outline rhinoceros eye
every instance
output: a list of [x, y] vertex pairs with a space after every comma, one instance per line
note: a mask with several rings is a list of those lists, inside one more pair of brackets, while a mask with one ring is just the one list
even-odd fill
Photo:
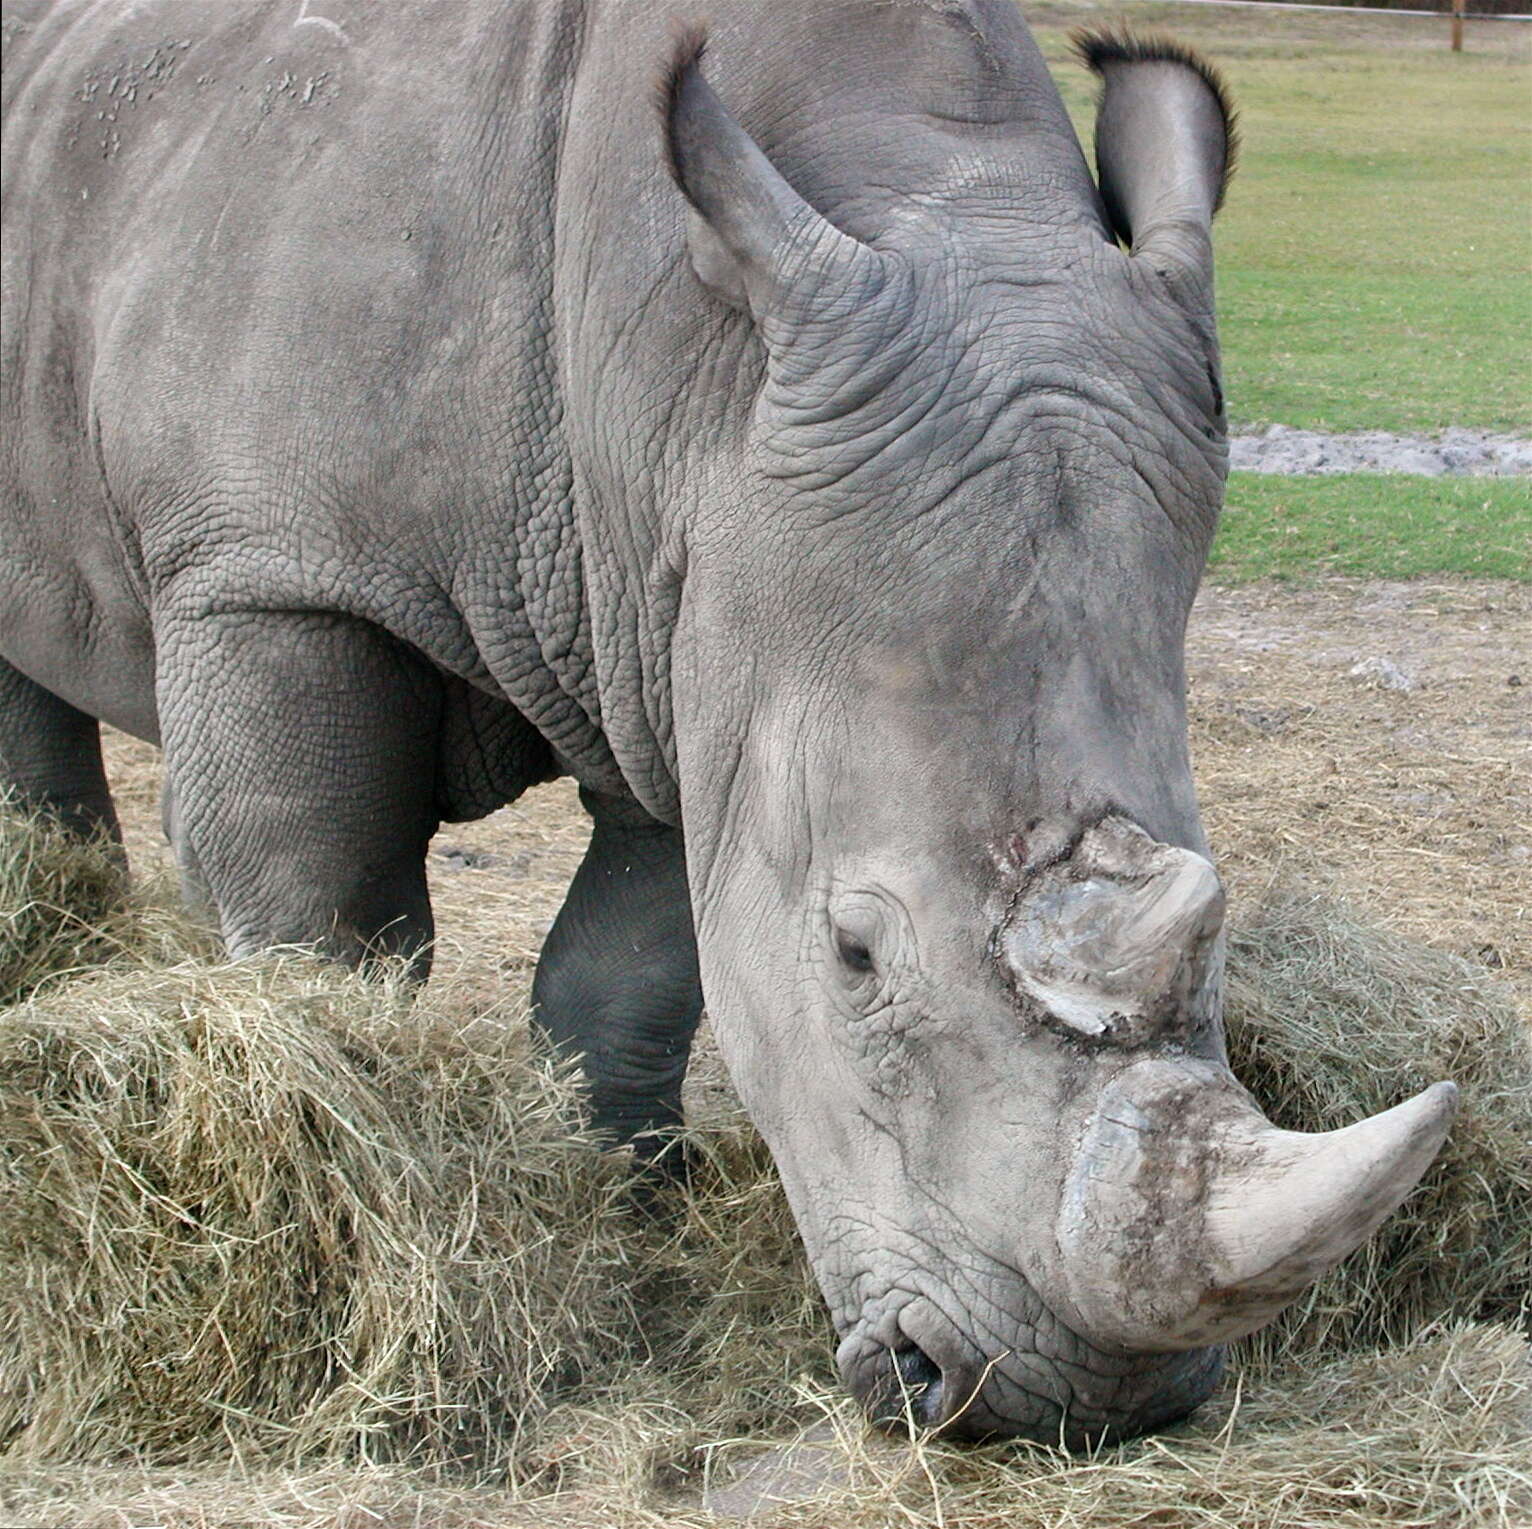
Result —
[[837, 927], [835, 931], [835, 943], [838, 956], [847, 969], [858, 974], [863, 974], [873, 971], [874, 964], [871, 952], [865, 941], [843, 928]]

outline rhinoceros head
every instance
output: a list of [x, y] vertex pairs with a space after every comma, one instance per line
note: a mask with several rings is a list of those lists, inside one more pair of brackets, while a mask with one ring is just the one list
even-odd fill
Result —
[[1258, 1327], [1367, 1235], [1411, 1187], [1441, 1143], [1453, 1104], [1450, 1084], [1343, 1132], [1311, 1137], [1275, 1129], [1227, 1070], [1221, 1019], [1224, 895], [1199, 824], [1185, 741], [1183, 631], [1221, 502], [1226, 450], [1213, 322], [1210, 228], [1230, 157], [1228, 110], [1208, 69], [1178, 50], [1095, 37], [1083, 49], [1105, 84], [1097, 127], [1099, 190], [1020, 24], [981, 59], [964, 107], [872, 122], [854, 88], [826, 143], [793, 148], [798, 189], [728, 112], [701, 72], [697, 38], [683, 40], [663, 92], [666, 152], [688, 206], [690, 261], [709, 292], [747, 315], [762, 358], [736, 438], [721, 444], [712, 495], [687, 530], [686, 584], [674, 648], [675, 739], [704, 986], [725, 1061], [775, 1157], [839, 1334], [842, 1375], [875, 1414], [963, 1432], [1083, 1441], [1144, 1430], [1186, 1412], [1210, 1391], [1226, 1341]]

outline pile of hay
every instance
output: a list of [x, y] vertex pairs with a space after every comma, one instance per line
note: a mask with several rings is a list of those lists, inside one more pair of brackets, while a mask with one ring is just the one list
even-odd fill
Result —
[[0, 1011], [16, 1003], [47, 982], [96, 971], [109, 962], [125, 963], [129, 968], [211, 957], [217, 948], [211, 931], [192, 922], [179, 906], [176, 891], [159, 877], [130, 883], [122, 853], [105, 839], [85, 843], [64, 832], [51, 817], [26, 810], [9, 788], [0, 786]]
[[[1082, 1461], [1031, 1448], [889, 1448], [870, 1442], [832, 1381], [830, 1335], [766, 1154], [740, 1116], [698, 1132], [695, 1183], [638, 1209], [625, 1162], [580, 1135], [570, 1080], [529, 1054], [522, 993], [491, 1006], [465, 998], [447, 973], [414, 1002], [398, 983], [367, 983], [296, 955], [230, 965], [200, 955], [202, 937], [142, 900], [103, 945], [60, 943], [58, 921], [37, 921], [38, 975], [97, 961], [95, 973], [50, 977], [0, 1015], [0, 1436], [8, 1453], [0, 1520], [18, 1524], [233, 1526], [677, 1525], [709, 1522], [695, 1494], [708, 1445], [785, 1436], [828, 1416], [840, 1441], [817, 1500], [770, 1512], [757, 1522], [859, 1528], [887, 1524], [1509, 1525], [1532, 1511], [1532, 1390], [1525, 1342], [1508, 1327], [1465, 1323], [1526, 1313], [1531, 1071], [1526, 1034], [1502, 996], [1466, 967], [1355, 925], [1323, 898], [1275, 896], [1234, 944], [1231, 1022], [1247, 1078], [1284, 1123], [1313, 1127], [1351, 1120], [1444, 1073], [1465, 1085], [1465, 1120], [1427, 1186], [1388, 1232], [1388, 1254], [1360, 1253], [1258, 1352], [1259, 1366], [1184, 1428]], [[33, 839], [33, 877], [65, 874]]]
[[[14, 1457], [81, 1460], [130, 1453], [174, 1463], [219, 1459], [412, 1461], [501, 1472], [547, 1487], [607, 1441], [569, 1442], [571, 1408], [675, 1405], [700, 1376], [730, 1404], [712, 1423], [747, 1428], [778, 1409], [755, 1400], [757, 1386], [786, 1392], [803, 1356], [828, 1354], [827, 1335], [764, 1154], [743, 1129], [710, 1142], [682, 1218], [638, 1212], [627, 1162], [581, 1136], [573, 1080], [529, 1053], [523, 1003], [472, 1015], [454, 1005], [451, 978], [417, 1001], [403, 981], [367, 982], [298, 954], [239, 964], [110, 962], [100, 973], [50, 985], [0, 1018], [0, 1143], [8, 1210], [0, 1229], [0, 1429]], [[766, 1330], [764, 1349], [740, 1334]]]
[[1390, 1107], [1441, 1078], [1459, 1084], [1463, 1104], [1444, 1149], [1416, 1191], [1369, 1241], [1242, 1349], [1247, 1364], [1401, 1342], [1444, 1314], [1526, 1326], [1532, 1317], [1532, 1032], [1505, 985], [1483, 966], [1365, 924], [1331, 895], [1287, 880], [1270, 886], [1233, 930], [1229, 949], [1227, 1012], [1231, 1064], [1276, 1124], [1292, 1130], [1331, 1130]]
[[[828, 1421], [815, 1430], [823, 1480], [813, 1494], [792, 1502], [760, 1503], [747, 1519], [752, 1529], [1232, 1529], [1521, 1529], [1532, 1520], [1532, 1375], [1524, 1337], [1501, 1327], [1462, 1327], [1423, 1335], [1406, 1347], [1333, 1361], [1225, 1394], [1177, 1430], [1083, 1460], [1035, 1446], [965, 1449], [929, 1443], [899, 1447], [866, 1435], [848, 1402], [826, 1401]], [[193, 1471], [121, 1465], [39, 1468], [0, 1483], [0, 1508], [7, 1524], [97, 1529], [498, 1529], [706, 1529], [733, 1521], [708, 1511], [700, 1492], [594, 1472], [576, 1489], [535, 1497], [513, 1483], [467, 1484], [404, 1469], [225, 1465]], [[722, 1453], [715, 1477], [760, 1452], [758, 1444], [737, 1443]], [[665, 1438], [662, 1422], [628, 1435], [651, 1448]]]
[[14, 1003], [51, 975], [96, 965], [139, 931], [128, 902], [122, 863], [100, 845], [81, 844], [69, 838], [48, 820], [27, 814], [9, 788], [0, 787], [0, 1008]]

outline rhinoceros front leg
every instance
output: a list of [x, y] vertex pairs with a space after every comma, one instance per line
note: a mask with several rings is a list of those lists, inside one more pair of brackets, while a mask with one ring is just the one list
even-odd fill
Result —
[[649, 817], [640, 807], [581, 790], [581, 800], [594, 821], [590, 845], [542, 951], [533, 986], [536, 1022], [553, 1045], [570, 1054], [583, 1054], [595, 1128], [624, 1142], [644, 1135], [635, 1145], [642, 1156], [653, 1156], [665, 1146], [665, 1132], [681, 1124], [681, 1086], [702, 1004], [697, 955], [680, 832]]
[[163, 623], [159, 634], [157, 690], [166, 758], [169, 825], [182, 862], [214, 902], [228, 950], [236, 956], [278, 944], [313, 944], [351, 965], [375, 955], [410, 955], [424, 975], [433, 928], [424, 867], [428, 843], [437, 826], [436, 787], [442, 687], [438, 674], [386, 633], [367, 623], [337, 614], [291, 611], [218, 613]]
[[162, 830], [176, 857], [183, 902], [188, 911], [201, 922], [218, 922], [218, 908], [178, 810], [169, 778], [163, 782], [161, 797], [161, 818]]
[[52, 813], [66, 827], [85, 836], [99, 831], [120, 843], [119, 827], [103, 767], [98, 723], [0, 659], [0, 783], [13, 787], [27, 803]]

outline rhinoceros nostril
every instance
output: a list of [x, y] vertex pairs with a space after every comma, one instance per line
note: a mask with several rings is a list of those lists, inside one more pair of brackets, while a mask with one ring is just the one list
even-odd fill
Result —
[[888, 1397], [888, 1417], [879, 1421], [900, 1422], [909, 1419], [922, 1428], [935, 1426], [941, 1419], [943, 1411], [944, 1376], [941, 1368], [921, 1349], [911, 1342], [891, 1352], [891, 1363], [894, 1383]]

